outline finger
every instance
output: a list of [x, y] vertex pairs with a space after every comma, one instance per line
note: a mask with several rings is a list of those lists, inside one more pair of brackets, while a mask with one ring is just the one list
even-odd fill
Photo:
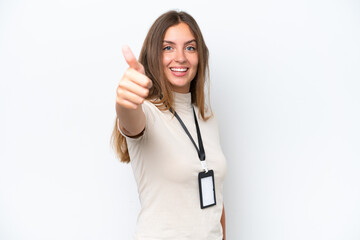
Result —
[[129, 46], [125, 45], [122, 49], [123, 54], [126, 61], [130, 67], [131, 68], [133, 68], [138, 71], [144, 74], [144, 69], [142, 65], [138, 62], [135, 56], [132, 52]]
[[121, 81], [119, 84], [120, 87], [137, 95], [143, 98], [145, 98], [147, 97], [149, 93], [149, 89], [141, 86], [141, 85], [135, 83], [131, 81]]
[[133, 93], [132, 92], [120, 89], [118, 89], [118, 95], [119, 99], [122, 99], [132, 103], [138, 105], [142, 104], [144, 102], [144, 98]]
[[122, 106], [128, 109], [137, 109], [139, 105], [135, 104], [124, 99], [117, 99], [117, 103]]
[[127, 78], [133, 82], [145, 88], [146, 88], [150, 89], [152, 86], [152, 82], [148, 77], [143, 74], [142, 74], [131, 68], [127, 70], [126, 73], [125, 72]]

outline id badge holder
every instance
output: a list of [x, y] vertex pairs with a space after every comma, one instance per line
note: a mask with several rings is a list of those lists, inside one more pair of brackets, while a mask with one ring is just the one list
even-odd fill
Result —
[[213, 170], [208, 170], [208, 172], [200, 172], [198, 176], [199, 186], [200, 199], [200, 203], [201, 209], [216, 205], [215, 185], [214, 182], [214, 174]]

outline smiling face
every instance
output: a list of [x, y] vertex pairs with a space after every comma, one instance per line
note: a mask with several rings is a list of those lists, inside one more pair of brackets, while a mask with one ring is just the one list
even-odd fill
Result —
[[190, 30], [189, 26], [184, 23], [180, 23], [167, 29], [164, 37], [163, 44], [163, 57], [162, 61], [164, 69], [165, 76], [170, 83], [173, 91], [181, 93], [188, 93], [190, 90], [190, 86], [191, 82], [196, 75], [198, 66], [198, 59], [197, 44], [194, 36]]

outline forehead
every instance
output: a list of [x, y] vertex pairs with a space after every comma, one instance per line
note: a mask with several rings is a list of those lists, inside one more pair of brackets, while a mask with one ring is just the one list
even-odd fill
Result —
[[168, 28], [165, 34], [164, 39], [164, 40], [173, 42], [178, 43], [182, 43], [187, 42], [190, 40], [196, 39], [195, 38], [195, 37], [192, 33], [189, 27], [186, 23], [180, 23], [178, 24]]

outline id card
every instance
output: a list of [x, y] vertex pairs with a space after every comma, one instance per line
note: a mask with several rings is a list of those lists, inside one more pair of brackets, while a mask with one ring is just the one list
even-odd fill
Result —
[[213, 170], [209, 170], [206, 174], [205, 170], [204, 172], [200, 172], [198, 176], [199, 184], [200, 199], [200, 203], [201, 209], [216, 205], [215, 189], [214, 178], [214, 174]]

